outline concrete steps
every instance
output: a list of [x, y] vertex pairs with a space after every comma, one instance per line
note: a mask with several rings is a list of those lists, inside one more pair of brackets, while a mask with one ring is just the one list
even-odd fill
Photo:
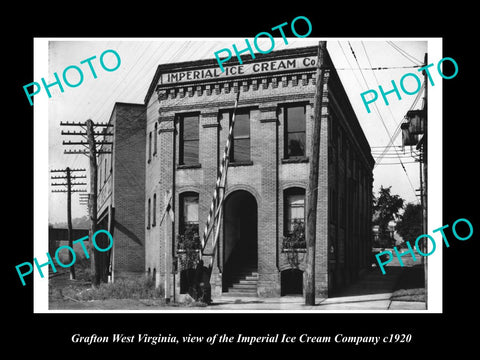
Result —
[[222, 293], [224, 296], [247, 297], [257, 297], [258, 271], [251, 269], [245, 269], [233, 275], [231, 279], [231, 284], [228, 288], [227, 292]]

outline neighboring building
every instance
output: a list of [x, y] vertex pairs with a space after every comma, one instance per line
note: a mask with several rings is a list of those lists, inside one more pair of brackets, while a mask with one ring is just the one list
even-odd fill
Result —
[[98, 153], [98, 196], [97, 200], [98, 222], [98, 229], [107, 229], [112, 235], [114, 240], [113, 247], [110, 253], [110, 274], [113, 278], [139, 276], [144, 275], [145, 259], [145, 250], [144, 246], [145, 232], [144, 226], [145, 218], [144, 208], [145, 196], [145, 129], [146, 123], [145, 106], [141, 104], [120, 103], [116, 102], [108, 123], [114, 126], [105, 128], [106, 132], [113, 133], [113, 136], [105, 136], [103, 141], [113, 141], [113, 145], [102, 145], [101, 149], [107, 153]]
[[[294, 227], [305, 222], [305, 195], [308, 182], [313, 124], [317, 46], [258, 54], [255, 60], [245, 58], [242, 65], [231, 61], [222, 74], [215, 60], [206, 60], [159, 65], [145, 99], [146, 110], [145, 207], [145, 271], [155, 278], [157, 285], [164, 286], [166, 256], [177, 256], [177, 236], [189, 228], [202, 234], [211, 202], [223, 149], [225, 145], [237, 92], [240, 92], [227, 180], [221, 233], [211, 281], [213, 297], [223, 294], [237, 294], [267, 296], [302, 294], [305, 263], [305, 244], [299, 243], [294, 250], [283, 249], [284, 237], [291, 235]], [[320, 163], [318, 194], [315, 279], [317, 296], [328, 296], [356, 278], [361, 270], [369, 267], [371, 258], [371, 211], [373, 159], [367, 142], [335, 69], [328, 55], [321, 118]], [[184, 284], [187, 273], [179, 264], [170, 275], [177, 294], [186, 291]], [[171, 188], [173, 192], [174, 223], [167, 216], [160, 225], [166, 204], [165, 194]], [[242, 284], [235, 283], [242, 278]]]
[[[50, 254], [54, 254], [58, 248], [62, 246], [69, 245], [68, 238], [68, 228], [58, 228], [49, 226], [49, 246], [48, 251]], [[72, 241], [82, 238], [89, 235], [89, 229], [83, 229], [73, 228], [72, 231]], [[78, 243], [73, 245], [77, 258], [84, 258], [85, 256], [81, 244]], [[60, 249], [60, 256], [66, 258], [67, 258], [70, 252], [66, 249]]]

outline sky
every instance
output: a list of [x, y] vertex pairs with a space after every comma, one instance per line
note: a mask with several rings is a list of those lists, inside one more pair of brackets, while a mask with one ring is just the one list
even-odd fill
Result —
[[[62, 93], [57, 86], [51, 88], [52, 97], [48, 98], [44, 91], [35, 97], [35, 102], [48, 102], [48, 165], [49, 169], [69, 168], [88, 168], [88, 158], [84, 155], [71, 155], [63, 153], [66, 148], [61, 140], [71, 140], [60, 134], [66, 128], [59, 125], [61, 121], [85, 122], [88, 118], [100, 123], [108, 121], [115, 102], [142, 103], [159, 64], [215, 58], [214, 52], [223, 48], [231, 48], [234, 43], [238, 45], [246, 40], [238, 38], [180, 39], [151, 39], [120, 38], [62, 39], [43, 39], [39, 45], [42, 49], [40, 55], [47, 65], [35, 72], [33, 81], [39, 82], [43, 76], [48, 83], [53, 81], [53, 72], [61, 74], [67, 66], [76, 65], [84, 70], [84, 80], [78, 87], [72, 88], [65, 86]], [[288, 46], [279, 38], [275, 38], [275, 50], [290, 49], [297, 47], [317, 45], [319, 40], [327, 40], [327, 48], [363, 130], [372, 149], [372, 154], [375, 160], [387, 144], [418, 96], [401, 93], [402, 99], [398, 100], [394, 94], [388, 96], [389, 106], [384, 103], [380, 95], [371, 113], [367, 112], [359, 94], [370, 89], [378, 90], [379, 84], [387, 91], [392, 89], [392, 79], [398, 84], [401, 77], [407, 73], [418, 73], [417, 69], [423, 62], [427, 47], [426, 39], [385, 39], [359, 38], [321, 39], [307, 38], [288, 38]], [[391, 187], [392, 193], [399, 195], [408, 202], [419, 202], [414, 189], [419, 189], [419, 165], [409, 156], [410, 148], [398, 148], [405, 170], [400, 165], [397, 154], [392, 150], [380, 161], [376, 163], [374, 170], [374, 194], [378, 194], [380, 186]], [[54, 223], [66, 221], [66, 195], [62, 193], [52, 193], [49, 188], [48, 221]], [[113, 49], [120, 55], [121, 63], [117, 70], [110, 72], [103, 71], [98, 62], [100, 56], [106, 49]], [[79, 205], [78, 194], [72, 196], [72, 214], [73, 218], [87, 215], [86, 207]], [[86, 65], [79, 62], [93, 56], [97, 57], [93, 62], [98, 78], [93, 78]], [[417, 87], [413, 77], [407, 77], [404, 83], [406, 89], [411, 91]], [[106, 66], [115, 66], [114, 58], [105, 56]], [[394, 138], [393, 145], [401, 146], [401, 134]], [[421, 109], [423, 92], [413, 108]], [[71, 82], [76, 83], [74, 71], [70, 71]], [[270, 46], [260, 43], [260, 47], [265, 49]], [[441, 58], [433, 59], [429, 54], [429, 63]], [[438, 74], [431, 71], [435, 79], [439, 79]], [[381, 70], [371, 70], [371, 68], [388, 68]]]

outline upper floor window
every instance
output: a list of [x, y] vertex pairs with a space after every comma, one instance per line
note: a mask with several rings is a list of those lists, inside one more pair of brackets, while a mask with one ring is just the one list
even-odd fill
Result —
[[285, 108], [284, 124], [285, 136], [285, 158], [306, 157], [306, 114], [305, 105], [300, 106], [290, 106]]
[[156, 194], [154, 194], [153, 197], [152, 215], [152, 226], [156, 226], [156, 209], [157, 205]]
[[104, 162], [104, 184], [107, 180], [107, 160], [105, 157]]
[[154, 129], [154, 136], [153, 151], [153, 155], [156, 155], [157, 151], [157, 144], [158, 130], [158, 126], [157, 122], [155, 122]]
[[180, 129], [179, 134], [180, 138], [179, 155], [179, 165], [194, 165], [199, 163], [199, 115], [186, 115], [181, 117], [179, 125]]
[[235, 122], [233, 130], [231, 146], [230, 151], [230, 161], [235, 162], [243, 162], [250, 161], [251, 158], [250, 153], [250, 111], [238, 111], [235, 116]]
[[148, 147], [148, 160], [149, 164], [151, 162], [152, 150], [152, 132], [149, 132]]
[[147, 229], [150, 229], [151, 221], [151, 200], [149, 197], [148, 201], [147, 216]]

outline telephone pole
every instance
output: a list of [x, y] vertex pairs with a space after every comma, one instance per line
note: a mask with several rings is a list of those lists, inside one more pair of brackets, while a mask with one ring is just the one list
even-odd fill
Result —
[[305, 305], [315, 305], [315, 256], [317, 205], [318, 193], [318, 182], [319, 162], [320, 146], [321, 124], [321, 115], [324, 83], [323, 79], [324, 65], [326, 49], [326, 41], [320, 41], [319, 43], [316, 76], [316, 90], [314, 102], [314, 127], [311, 140], [312, 148], [312, 153], [310, 165], [308, 186], [307, 193], [307, 205], [306, 212], [307, 216], [306, 227], [306, 242], [307, 250], [305, 276]]
[[[428, 183], [427, 179], [428, 171], [427, 173], [428, 157], [428, 82], [427, 75], [426, 71], [423, 71], [425, 85], [424, 102], [423, 106], [424, 114], [424, 120], [423, 151], [419, 152], [421, 153], [421, 160], [423, 157], [423, 187], [421, 183], [422, 191], [422, 206], [423, 220], [422, 222], [424, 234], [427, 234], [428, 228]], [[427, 305], [428, 303], [428, 267], [427, 258], [425, 258], [424, 267], [425, 291], [425, 299]], [[428, 53], [425, 52], [424, 59], [425, 67], [428, 63]], [[425, 243], [425, 249], [427, 246]]]
[[[51, 180], [57, 180], [61, 179], [66, 181], [66, 183], [60, 183], [56, 182], [51, 184], [51, 186], [66, 186], [66, 189], [56, 190], [52, 190], [52, 192], [60, 193], [59, 192], [67, 193], [67, 231], [68, 243], [71, 248], [73, 248], [72, 224], [71, 205], [71, 194], [74, 192], [86, 192], [86, 189], [74, 189], [71, 187], [87, 184], [80, 182], [72, 183], [72, 179], [73, 180], [81, 178], [86, 178], [86, 175], [79, 175], [75, 176], [70, 173], [75, 172], [82, 172], [86, 169], [71, 169], [67, 166], [66, 169], [52, 169], [50, 173], [65, 173], [65, 176], [51, 176]], [[70, 268], [70, 279], [73, 280], [76, 278], [74, 264]], [[69, 263], [72, 263], [73, 261], [71, 252], [69, 252]]]
[[[62, 131], [62, 135], [82, 136], [84, 140], [76, 141], [63, 141], [63, 145], [79, 145], [84, 146], [84, 149], [65, 150], [64, 154], [83, 154], [89, 156], [90, 174], [90, 191], [88, 204], [90, 221], [90, 229], [89, 229], [91, 261], [92, 279], [92, 286], [97, 287], [103, 282], [108, 282], [108, 265], [106, 259], [107, 254], [99, 252], [93, 245], [92, 238], [97, 230], [97, 213], [98, 177], [97, 154], [111, 154], [112, 150], [105, 147], [113, 145], [113, 142], [104, 139], [108, 136], [113, 136], [113, 134], [106, 131], [109, 127], [113, 127], [113, 124], [103, 123], [95, 123], [90, 119], [84, 123], [66, 122], [60, 122], [60, 126], [76, 126], [81, 128], [81, 131]], [[104, 131], [95, 131], [95, 128], [104, 127]], [[97, 140], [95, 136], [102, 136], [104, 140]], [[97, 145], [101, 146], [97, 150]], [[101, 242], [97, 238], [96, 242]]]

